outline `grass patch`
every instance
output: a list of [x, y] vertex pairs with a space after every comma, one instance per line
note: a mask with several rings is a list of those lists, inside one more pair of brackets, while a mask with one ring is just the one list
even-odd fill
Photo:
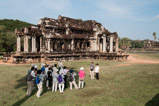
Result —
[[99, 63], [100, 67], [100, 81], [94, 80], [90, 80], [88, 69], [90, 64], [90, 60], [82, 60], [80, 61], [64, 62], [65, 65], [70, 67], [77, 71], [78, 71], [81, 66], [85, 67], [86, 77], [85, 81], [86, 85], [84, 89], [77, 90], [73, 89], [72, 92], [69, 88], [65, 90], [64, 94], [60, 94], [59, 91], [55, 93], [48, 90], [44, 88], [43, 94], [39, 99], [35, 96], [38, 89], [34, 89], [32, 97], [25, 97], [26, 91], [27, 85], [26, 87], [25, 76], [27, 72], [31, 65], [24, 65], [12, 66], [0, 65], [0, 92], [0, 105], [8, 106], [12, 105], [16, 106], [20, 105], [25, 106], [32, 106], [32, 105], [36, 106], [40, 105], [41, 106], [45, 105], [50, 106], [54, 105], [63, 106], [85, 106], [89, 105], [94, 106], [144, 106], [144, 105], [148, 106], [152, 106], [154, 103], [159, 105], [157, 101], [159, 100], [158, 92], [159, 86], [158, 81], [159, 83], [159, 69], [158, 64], [134, 64], [129, 66], [117, 67], [114, 65], [123, 64], [122, 62], [113, 61], [97, 60], [93, 63]]

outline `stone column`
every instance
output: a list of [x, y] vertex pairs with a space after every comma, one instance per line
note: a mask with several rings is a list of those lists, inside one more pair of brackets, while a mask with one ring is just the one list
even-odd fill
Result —
[[24, 35], [24, 52], [28, 52], [28, 36]]
[[36, 52], [36, 37], [34, 36], [32, 36], [32, 52]]
[[41, 36], [40, 39], [40, 52], [43, 52], [43, 40]]
[[52, 40], [51, 43], [51, 52], [53, 52], [53, 46], [54, 48], [53, 42]]
[[21, 52], [21, 39], [19, 35], [17, 38], [17, 52]]
[[51, 39], [48, 39], [48, 49], [49, 53], [51, 50], [50, 46], [51, 42]]
[[68, 27], [66, 30], [66, 35], [69, 35], [70, 29]]
[[71, 42], [71, 50], [74, 50], [74, 37]]
[[106, 36], [104, 34], [103, 39], [103, 52], [106, 52]]
[[116, 44], [115, 48], [116, 46], [115, 51], [118, 52], [118, 47], [119, 43], [118, 45], [119, 41], [118, 43], [118, 38], [116, 38]]
[[108, 52], [112, 53], [113, 51], [113, 36], [110, 36], [110, 51]]

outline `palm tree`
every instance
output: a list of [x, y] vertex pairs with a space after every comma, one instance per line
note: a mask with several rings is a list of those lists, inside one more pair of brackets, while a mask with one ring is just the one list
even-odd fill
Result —
[[157, 39], [156, 32], [153, 32], [152, 36], [153, 35], [154, 36], [154, 40], [156, 40]]

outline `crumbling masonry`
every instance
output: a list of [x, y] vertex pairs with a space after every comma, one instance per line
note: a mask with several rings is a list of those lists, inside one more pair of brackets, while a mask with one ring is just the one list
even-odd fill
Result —
[[37, 25], [31, 25], [33, 26], [22, 28], [24, 29], [15, 30], [15, 32], [17, 36], [17, 53], [13, 56], [14, 60], [14, 62], [38, 62], [51, 61], [66, 60], [87, 59], [87, 58], [94, 59], [114, 59], [127, 58], [127, 55], [121, 55], [117, 54], [118, 50], [118, 37], [117, 33], [112, 33], [110, 32], [106, 29], [99, 23], [93, 20], [83, 21], [80, 19], [74, 19], [66, 17], [60, 16], [57, 18], [59, 19], [45, 18], [40, 19]]

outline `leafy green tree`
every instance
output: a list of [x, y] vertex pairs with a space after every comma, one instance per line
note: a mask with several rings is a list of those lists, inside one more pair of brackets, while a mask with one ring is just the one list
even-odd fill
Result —
[[120, 41], [119, 46], [120, 44], [120, 48], [124, 49], [132, 47], [131, 46], [131, 41], [130, 43], [131, 40], [129, 38], [125, 37], [123, 38], [121, 38]]
[[[8, 52], [6, 53], [14, 52], [16, 49], [16, 37], [15, 32], [14, 32], [17, 27], [17, 29], [21, 28], [32, 25], [28, 23], [22, 21], [16, 20], [2, 19], [4, 20], [0, 20], [0, 52]], [[23, 41], [22, 39], [21, 41]], [[23, 45], [22, 46], [23, 48]]]

